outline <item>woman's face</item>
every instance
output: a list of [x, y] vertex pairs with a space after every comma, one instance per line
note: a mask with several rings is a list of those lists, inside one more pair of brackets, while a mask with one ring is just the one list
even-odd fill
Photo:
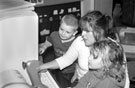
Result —
[[95, 39], [92, 31], [93, 31], [92, 27], [87, 23], [86, 25], [86, 29], [83, 29], [82, 33], [82, 37], [84, 41], [86, 46], [88, 46], [92, 45], [95, 41]]

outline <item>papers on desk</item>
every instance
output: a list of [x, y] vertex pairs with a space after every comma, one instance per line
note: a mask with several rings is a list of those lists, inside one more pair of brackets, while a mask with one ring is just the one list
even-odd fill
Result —
[[135, 33], [135, 28], [128, 27], [124, 28], [126, 27], [122, 28], [121, 29], [119, 33], [119, 35], [124, 37], [125, 35], [125, 33]]
[[122, 44], [123, 47], [125, 52], [131, 53], [135, 53], [135, 44], [134, 46], [130, 45], [126, 45]]
[[127, 45], [131, 45], [135, 46], [135, 28], [128, 27], [126, 28], [122, 28], [119, 33], [120, 41], [121, 43]]
[[124, 51], [125, 52], [127, 57], [134, 57], [135, 55], [135, 28], [133, 27], [125, 27], [121, 28], [118, 34], [118, 39], [119, 39], [121, 44], [122, 44]]

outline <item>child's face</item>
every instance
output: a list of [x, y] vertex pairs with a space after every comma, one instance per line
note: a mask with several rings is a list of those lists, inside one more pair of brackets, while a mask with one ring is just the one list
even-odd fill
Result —
[[88, 65], [90, 69], [99, 69], [103, 67], [103, 63], [101, 57], [100, 56], [95, 59], [94, 60], [94, 56], [92, 55], [90, 55], [88, 61]]
[[108, 55], [109, 53], [110, 48], [108, 46], [104, 47], [102, 47], [102, 44], [96, 44], [98, 45], [93, 48], [92, 46], [90, 53], [89, 59], [88, 60], [89, 68], [94, 69], [100, 69], [107, 65], [108, 64], [109, 66], [110, 63]]
[[63, 22], [62, 24], [61, 22], [61, 25], [59, 29], [59, 34], [61, 39], [63, 40], [67, 40], [73, 37], [74, 36], [76, 36], [74, 35], [78, 32], [74, 29], [75, 28], [67, 25]]

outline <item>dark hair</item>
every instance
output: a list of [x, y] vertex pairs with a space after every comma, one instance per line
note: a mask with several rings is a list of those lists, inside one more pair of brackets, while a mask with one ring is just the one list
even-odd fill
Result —
[[110, 76], [118, 80], [118, 81], [122, 81], [120, 80], [124, 79], [125, 75], [124, 77], [125, 73], [125, 66], [126, 66], [124, 57], [124, 53], [123, 48], [119, 43], [114, 40], [110, 38], [109, 39], [105, 39], [94, 43], [92, 48], [91, 49], [90, 53], [93, 55], [94, 55], [95, 59], [100, 56], [100, 59], [101, 57], [104, 65], [103, 69], [106, 76]]
[[100, 40], [101, 37], [107, 37], [108, 33], [107, 35], [108, 31], [109, 25], [109, 22], [111, 18], [110, 17], [103, 14], [99, 11], [95, 11], [97, 10], [93, 11], [89, 11], [88, 13], [85, 13], [87, 14], [83, 16], [80, 21], [80, 28], [83, 30], [87, 29], [86, 28], [86, 23], [87, 23], [92, 27], [94, 36], [96, 41]]

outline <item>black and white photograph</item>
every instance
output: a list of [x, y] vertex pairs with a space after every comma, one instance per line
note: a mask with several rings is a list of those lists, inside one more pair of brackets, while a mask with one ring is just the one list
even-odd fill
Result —
[[0, 0], [0, 88], [135, 88], [135, 0]]

